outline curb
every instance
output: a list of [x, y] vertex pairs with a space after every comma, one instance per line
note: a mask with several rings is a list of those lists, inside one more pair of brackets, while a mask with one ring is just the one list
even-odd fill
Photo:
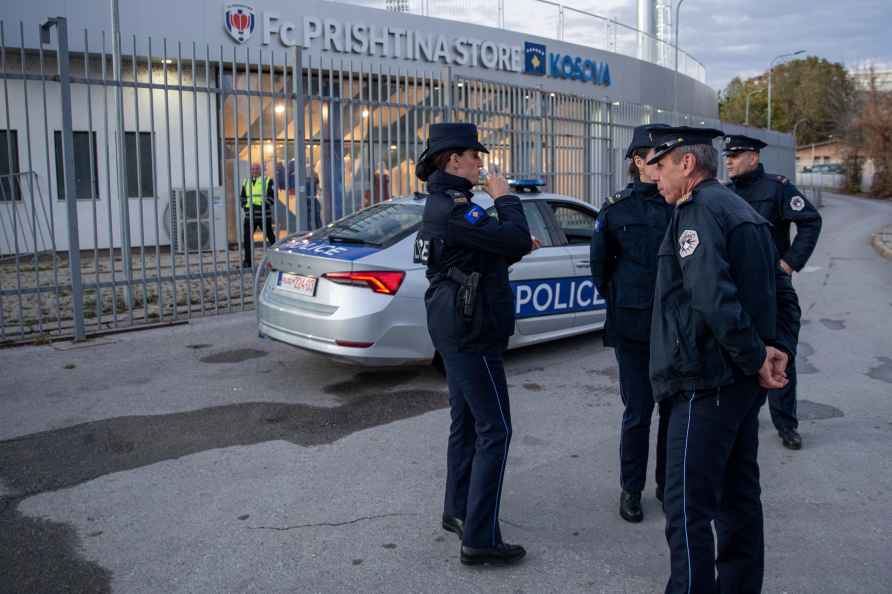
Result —
[[873, 246], [880, 255], [888, 259], [892, 260], [892, 225], [888, 225], [879, 231], [873, 234], [871, 242]]

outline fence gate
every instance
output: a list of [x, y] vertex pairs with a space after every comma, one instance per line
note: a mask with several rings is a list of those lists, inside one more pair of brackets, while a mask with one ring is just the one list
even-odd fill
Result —
[[[510, 175], [544, 177], [548, 189], [596, 204], [623, 184], [623, 155], [634, 125], [668, 120], [670, 114], [658, 108], [555, 93], [546, 90], [455, 76], [448, 67], [427, 69], [396, 61], [386, 65], [301, 54], [300, 48], [279, 50], [205, 46], [68, 29], [64, 18], [56, 18], [33, 30], [0, 24], [0, 344], [63, 337], [73, 338], [142, 325], [173, 323], [199, 316], [251, 309], [263, 254], [270, 242], [326, 224], [366, 206], [424, 189], [414, 175], [415, 159], [425, 146], [429, 124], [445, 121], [474, 121], [491, 152], [487, 161]], [[792, 149], [781, 143], [770, 150], [791, 159]], [[714, 121], [695, 122], [685, 114], [684, 123], [719, 125]]]

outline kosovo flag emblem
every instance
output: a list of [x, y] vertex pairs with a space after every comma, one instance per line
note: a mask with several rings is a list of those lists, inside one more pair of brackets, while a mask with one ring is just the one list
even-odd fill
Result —
[[529, 42], [525, 42], [524, 47], [525, 62], [524, 71], [527, 74], [542, 76], [546, 75], [546, 45]]

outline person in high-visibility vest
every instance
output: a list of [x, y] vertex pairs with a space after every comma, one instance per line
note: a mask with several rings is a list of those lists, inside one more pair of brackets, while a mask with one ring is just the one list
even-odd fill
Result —
[[248, 268], [252, 267], [253, 263], [252, 253], [254, 232], [259, 228], [264, 231], [269, 245], [274, 245], [276, 238], [273, 227], [274, 186], [272, 178], [262, 175], [262, 169], [260, 164], [254, 162], [251, 166], [251, 176], [243, 181], [240, 195], [245, 214], [243, 221], [243, 248], [244, 252], [243, 267]]

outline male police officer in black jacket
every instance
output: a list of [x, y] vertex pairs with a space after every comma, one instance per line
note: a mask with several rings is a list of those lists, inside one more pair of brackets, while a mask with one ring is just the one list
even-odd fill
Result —
[[[780, 257], [779, 266], [789, 274], [802, 269], [813, 252], [819, 237], [822, 224], [821, 216], [813, 206], [785, 176], [766, 174], [759, 160], [759, 151], [767, 145], [758, 139], [740, 135], [729, 135], [724, 138], [724, 154], [731, 181], [727, 186], [743, 198], [760, 214], [772, 224], [772, 235]], [[785, 447], [796, 450], [801, 449], [802, 441], [797, 429], [798, 423], [796, 411], [796, 379], [795, 360], [791, 358], [787, 371], [789, 382], [784, 389], [769, 391], [768, 400], [772, 420]], [[790, 234], [791, 222], [796, 225], [796, 238], [791, 243]]]
[[[590, 260], [594, 284], [607, 303], [607, 315], [604, 334], [604, 345], [614, 347], [620, 375], [620, 394], [624, 407], [620, 445], [620, 516], [630, 522], [642, 522], [641, 494], [646, 477], [651, 419], [654, 406], [654, 400], [648, 375], [651, 314], [656, 276], [657, 252], [674, 209], [664, 201], [651, 177], [652, 166], [645, 164], [653, 149], [649, 131], [666, 125], [637, 126], [625, 157], [630, 160], [629, 171], [633, 181], [623, 190], [608, 198], [597, 218], [592, 238]], [[669, 403], [664, 402], [661, 408], [656, 454], [656, 495], [658, 500], [663, 501], [665, 465], [665, 433], [668, 422]]]
[[478, 142], [476, 125], [449, 123], [431, 125], [428, 146], [418, 160], [416, 175], [427, 184], [429, 192], [415, 249], [415, 261], [426, 264], [430, 286], [425, 295], [429, 333], [446, 367], [451, 411], [451, 424], [447, 455], [447, 479], [442, 527], [462, 537], [461, 562], [465, 564], [503, 564], [515, 562], [525, 555], [523, 547], [502, 542], [498, 517], [507, 454], [512, 430], [507, 387], [502, 355], [514, 330], [514, 300], [508, 280], [508, 268], [531, 250], [532, 240], [520, 200], [509, 193], [508, 184], [502, 176], [490, 175], [484, 188], [494, 198], [498, 218], [489, 216], [484, 209], [473, 203], [471, 188], [477, 182], [482, 162], [478, 152], [489, 152]]
[[[769, 223], [739, 197], [715, 180], [718, 156], [710, 141], [721, 131], [684, 127], [654, 131], [655, 155], [648, 163], [657, 163], [658, 188], [675, 210], [658, 254], [658, 267], [652, 324], [650, 374], [657, 401], [670, 400], [672, 407], [668, 431], [666, 484], [664, 508], [667, 518], [666, 534], [670, 549], [671, 575], [665, 591], [704, 594], [723, 592], [755, 593], [761, 590], [764, 567], [763, 523], [757, 458], [759, 410], [765, 399], [765, 389], [784, 387], [786, 362], [794, 355], [799, 312], [789, 275], [779, 268]], [[716, 548], [711, 523], [714, 519], [718, 542]]]

